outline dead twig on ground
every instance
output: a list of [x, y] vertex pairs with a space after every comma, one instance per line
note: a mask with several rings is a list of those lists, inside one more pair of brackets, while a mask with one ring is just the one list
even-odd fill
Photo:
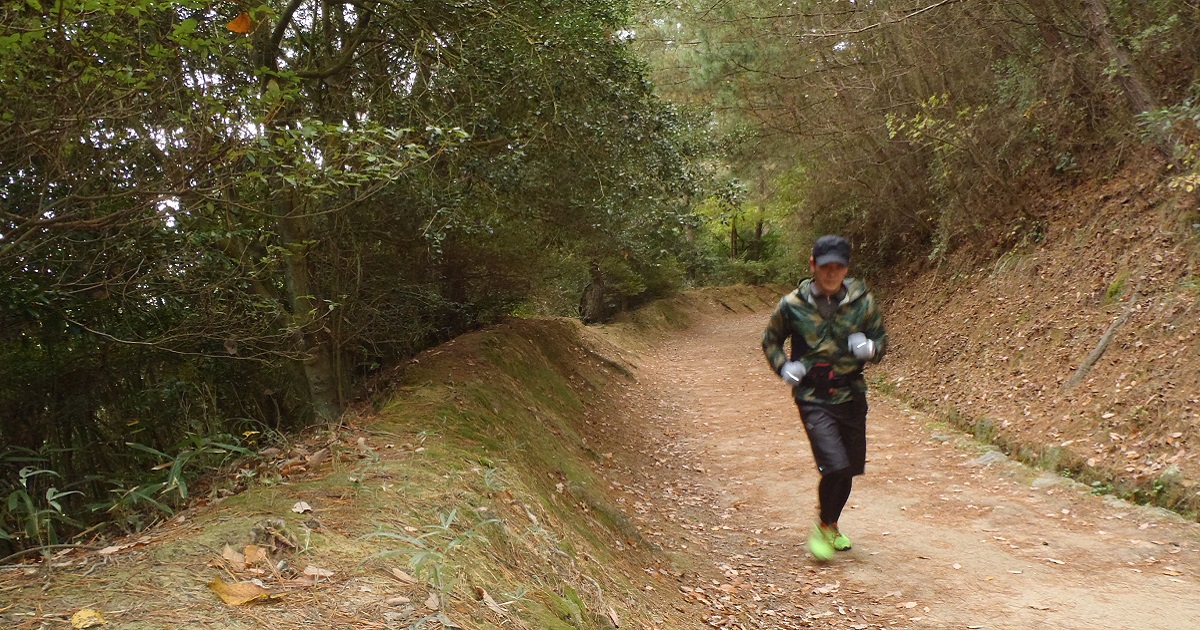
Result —
[[1104, 353], [1111, 342], [1116, 332], [1129, 318], [1134, 310], [1140, 296], [1135, 289], [1124, 312], [1113, 322], [1102, 336], [1097, 346], [1067, 381], [1061, 390], [1065, 392], [1072, 388], [1080, 382]]

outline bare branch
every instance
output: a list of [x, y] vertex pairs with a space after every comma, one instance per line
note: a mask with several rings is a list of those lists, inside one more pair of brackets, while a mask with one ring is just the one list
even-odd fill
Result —
[[823, 39], [841, 37], [849, 35], [859, 34], [887, 26], [900, 23], [924, 13], [947, 5], [956, 4], [966, 0], [942, 0], [936, 3], [903, 15], [894, 19], [883, 20], [861, 28], [843, 31], [798, 34], [793, 37], [800, 39]]

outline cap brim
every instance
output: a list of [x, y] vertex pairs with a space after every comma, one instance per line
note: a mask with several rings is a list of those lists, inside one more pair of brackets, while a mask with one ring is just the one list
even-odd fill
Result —
[[817, 266], [821, 266], [832, 263], [837, 263], [846, 266], [850, 265], [848, 259], [837, 254], [830, 253], [815, 258], [814, 262]]

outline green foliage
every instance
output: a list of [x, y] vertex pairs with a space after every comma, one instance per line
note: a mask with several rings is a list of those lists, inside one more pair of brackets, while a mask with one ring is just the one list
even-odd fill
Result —
[[1200, 187], [1200, 83], [1193, 82], [1184, 98], [1175, 104], [1144, 112], [1137, 116], [1141, 137], [1147, 141], [1157, 139], [1165, 142], [1171, 152], [1172, 162], [1168, 167], [1173, 172], [1168, 181], [1169, 187], [1191, 193]]
[[[0, 13], [0, 384], [0, 442], [48, 452], [47, 468], [78, 480], [88, 502], [112, 502], [115, 514], [137, 513], [141, 505], [164, 511], [191, 495], [190, 471], [215, 455], [200, 444], [182, 445], [191, 436], [219, 435], [248, 418], [273, 431], [335, 416], [352, 396], [356, 380], [442, 340], [516, 312], [575, 314], [586, 286], [600, 286], [600, 301], [616, 308], [670, 293], [682, 283], [691, 260], [701, 257], [687, 233], [698, 225], [689, 202], [705, 188], [706, 122], [658, 98], [620, 31], [628, 25], [630, 5], [596, 0], [569, 3], [515, 2], [269, 2], [249, 9], [253, 30], [244, 36], [225, 27], [240, 8], [181, 0], [93, 1], [81, 4], [10, 3]], [[172, 464], [153, 480], [123, 444], [127, 441]]]
[[487, 542], [486, 536], [478, 530], [499, 521], [495, 519], [485, 519], [464, 529], [457, 524], [457, 508], [439, 515], [439, 521], [424, 527], [424, 532], [417, 535], [381, 530], [366, 535], [363, 539], [384, 538], [408, 544], [406, 548], [383, 551], [372, 555], [364, 561], [401, 555], [408, 556], [408, 565], [414, 577], [430, 584], [443, 593], [450, 592], [456, 586], [458, 570], [452, 557], [462, 552], [461, 548], [473, 542]]
[[0, 454], [0, 470], [15, 469], [14, 477], [0, 477], [0, 549], [39, 547], [61, 543], [62, 531], [78, 525], [69, 515], [63, 504], [64, 499], [81, 493], [76, 490], [60, 490], [53, 480], [62, 480], [62, 475], [53, 470], [40, 467], [46, 464], [46, 457], [38, 453], [21, 449], [9, 449]]
[[[191, 497], [190, 484], [210, 472], [222, 468], [235, 458], [254, 454], [233, 436], [212, 436], [190, 435], [172, 448], [173, 455], [139, 443], [127, 442], [123, 453], [130, 462], [128, 468], [144, 472], [106, 480], [107, 494], [86, 506], [93, 514], [104, 514], [107, 521], [127, 531], [138, 531], [157, 516], [170, 515]], [[137, 482], [130, 487], [130, 480]]]
[[1126, 286], [1131, 274], [1128, 270], [1120, 270], [1114, 277], [1106, 289], [1103, 299], [1103, 304], [1106, 305], [1114, 303], [1122, 299], [1126, 290]]

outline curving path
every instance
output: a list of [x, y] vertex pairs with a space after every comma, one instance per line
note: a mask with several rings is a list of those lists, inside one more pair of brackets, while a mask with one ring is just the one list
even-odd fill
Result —
[[[633, 490], [657, 508], [643, 511], [642, 528], [659, 545], [685, 554], [701, 551], [730, 578], [719, 587], [734, 598], [715, 606], [746, 627], [787, 628], [820, 625], [845, 627], [1182, 629], [1200, 627], [1200, 527], [1171, 513], [1092, 495], [1085, 486], [1014, 463], [902, 404], [873, 392], [868, 426], [869, 456], [867, 475], [859, 478], [841, 524], [856, 546], [827, 565], [816, 564], [803, 545], [815, 512], [816, 475], [803, 431], [785, 387], [769, 372], [758, 346], [766, 312], [701, 316], [694, 326], [633, 357], [639, 381], [626, 396], [627, 430], [641, 432], [650, 464]], [[699, 601], [717, 602], [711, 590]]]

